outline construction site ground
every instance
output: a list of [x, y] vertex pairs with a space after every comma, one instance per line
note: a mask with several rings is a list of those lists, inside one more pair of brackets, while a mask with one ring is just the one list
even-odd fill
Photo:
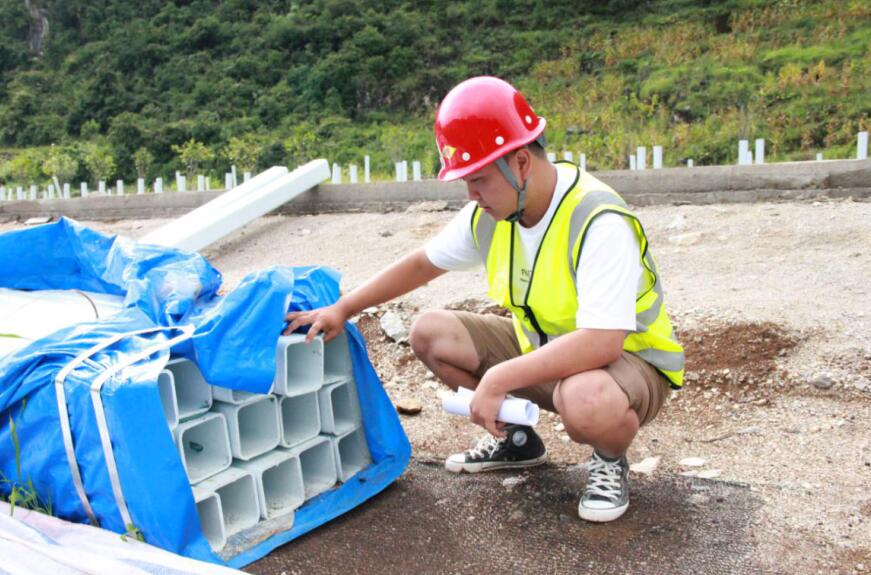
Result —
[[[442, 413], [439, 395], [445, 389], [413, 355], [407, 343], [394, 343], [382, 330], [378, 319], [386, 312], [398, 313], [408, 328], [419, 313], [429, 308], [457, 308], [490, 313], [483, 272], [447, 274], [420, 290], [355, 318], [367, 341], [370, 358], [394, 403], [416, 401], [423, 405], [420, 414], [400, 416], [413, 448], [413, 463], [396, 484], [370, 502], [246, 568], [262, 574], [321, 573], [329, 564], [349, 573], [471, 573], [512, 570], [533, 573], [871, 573], [871, 235], [871, 202], [820, 199], [813, 202], [660, 206], [638, 208], [665, 283], [666, 301], [687, 354], [687, 388], [672, 394], [659, 417], [639, 433], [628, 454], [631, 462], [660, 458], [652, 474], [633, 473], [631, 510], [619, 521], [606, 525], [585, 525], [575, 514], [590, 449], [571, 443], [556, 415], [544, 412], [538, 428], [550, 451], [551, 463], [534, 471], [456, 477], [439, 466], [448, 454], [466, 449], [482, 432], [466, 420]], [[202, 252], [223, 274], [228, 292], [248, 273], [271, 266], [326, 265], [342, 271], [345, 292], [406, 252], [421, 246], [453, 215], [436, 204], [418, 204], [404, 212], [263, 217]], [[137, 238], [167, 220], [125, 220], [113, 222], [82, 222], [96, 229]], [[689, 457], [704, 459], [700, 467], [681, 465]], [[3, 223], [0, 231], [23, 227], [21, 223]]]

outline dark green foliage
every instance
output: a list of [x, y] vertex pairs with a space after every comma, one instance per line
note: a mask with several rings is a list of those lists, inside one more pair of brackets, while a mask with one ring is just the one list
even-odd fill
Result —
[[21, 0], [0, 0], [0, 146], [28, 147], [82, 141], [83, 126], [94, 126], [112, 147], [118, 177], [134, 178], [133, 152], [144, 147], [154, 156], [153, 173], [166, 173], [183, 168], [172, 148], [193, 139], [207, 144], [216, 156], [202, 168], [220, 173], [228, 167], [223, 151], [231, 138], [249, 135], [260, 141], [258, 164], [295, 163], [321, 154], [336, 162], [360, 162], [363, 153], [372, 154], [376, 170], [390, 171], [398, 139], [405, 159], [420, 159], [430, 174], [439, 164], [432, 148], [431, 122], [439, 100], [456, 83], [472, 75], [493, 74], [510, 80], [527, 92], [537, 110], [549, 118], [548, 138], [557, 145], [586, 150], [603, 167], [619, 167], [633, 145], [660, 143], [677, 155], [671, 161], [693, 156], [697, 163], [734, 161], [732, 136], [772, 137], [774, 154], [817, 146], [846, 146], [856, 129], [868, 125], [870, 12], [860, 1], [760, 0], [647, 0], [523, 2], [519, 0], [445, 1], [283, 0], [136, 0], [33, 0], [48, 15], [50, 29], [41, 58], [29, 52], [31, 17]]

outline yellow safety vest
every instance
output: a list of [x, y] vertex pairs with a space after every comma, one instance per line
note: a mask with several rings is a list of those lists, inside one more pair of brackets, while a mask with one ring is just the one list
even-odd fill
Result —
[[489, 286], [488, 297], [512, 312], [515, 330], [522, 352], [527, 353], [545, 344], [548, 340], [576, 330], [577, 295], [576, 272], [586, 232], [594, 219], [604, 213], [617, 213], [627, 218], [639, 241], [642, 278], [636, 300], [636, 327], [624, 340], [624, 349], [643, 359], [655, 367], [677, 388], [682, 387], [685, 361], [683, 349], [676, 338], [664, 303], [662, 283], [653, 258], [648, 249], [647, 237], [637, 217], [631, 213], [623, 199], [611, 187], [573, 165], [577, 173], [574, 182], [562, 198], [547, 228], [532, 265], [525, 294], [516, 293], [515, 262], [523, 251], [515, 224], [504, 221], [497, 222], [477, 206], [473, 212], [471, 226], [476, 247], [485, 263]]

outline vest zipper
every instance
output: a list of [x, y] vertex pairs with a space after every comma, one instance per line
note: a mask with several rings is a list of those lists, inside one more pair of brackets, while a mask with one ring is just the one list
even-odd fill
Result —
[[540, 339], [539, 346], [542, 346], [548, 343], [548, 338], [547, 334], [543, 331], [538, 322], [532, 310], [529, 306], [523, 306], [524, 311], [526, 315], [527, 320], [529, 320], [535, 330], [538, 334]]

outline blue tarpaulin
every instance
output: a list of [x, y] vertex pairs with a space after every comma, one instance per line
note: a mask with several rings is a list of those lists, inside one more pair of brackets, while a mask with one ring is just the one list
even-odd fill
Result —
[[[124, 296], [124, 312], [104, 321], [70, 325], [0, 360], [0, 480], [0, 491], [7, 496], [12, 484], [29, 480], [55, 516], [85, 523], [92, 516], [100, 526], [123, 534], [128, 528], [125, 517], [141, 532], [147, 542], [188, 557], [240, 567], [266, 555], [269, 551], [352, 509], [384, 489], [404, 471], [410, 457], [410, 446], [394, 409], [369, 362], [363, 338], [352, 324], [347, 324], [354, 373], [372, 464], [346, 483], [311, 500], [297, 510], [292, 529], [275, 533], [225, 561], [213, 553], [202, 533], [191, 489], [161, 407], [156, 377], [171, 355], [182, 355], [196, 362], [209, 383], [246, 391], [267, 392], [275, 373], [275, 347], [287, 309], [312, 309], [333, 303], [339, 298], [339, 275], [328, 267], [270, 268], [249, 275], [231, 293], [220, 295], [221, 274], [201, 256], [96, 232], [66, 218], [55, 223], [0, 234], [0, 287], [23, 290], [74, 289]], [[66, 418], [73, 451], [69, 458], [61, 422]], [[105, 380], [98, 392], [91, 390], [99, 380]], [[15, 427], [18, 445], [13, 440], [11, 421]], [[109, 437], [100, 437], [101, 424]]]

